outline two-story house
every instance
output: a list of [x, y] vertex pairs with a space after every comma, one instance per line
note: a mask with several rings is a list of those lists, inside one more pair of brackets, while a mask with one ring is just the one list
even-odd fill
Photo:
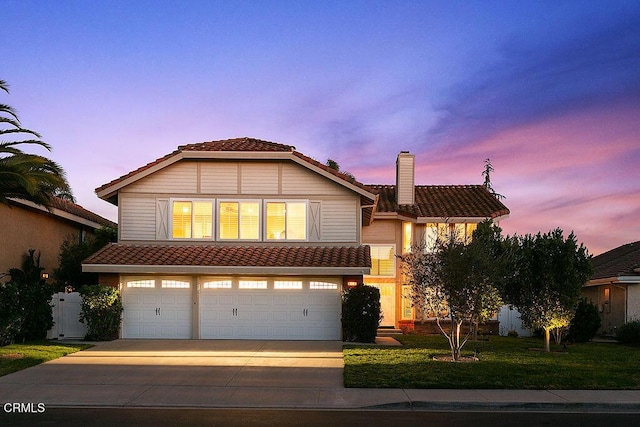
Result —
[[279, 339], [335, 340], [341, 338], [341, 291], [343, 286], [359, 284], [370, 269], [369, 247], [362, 244], [362, 232], [372, 221], [377, 198], [372, 190], [296, 151], [296, 147], [246, 138], [179, 146], [177, 150], [97, 189], [97, 196], [118, 206], [119, 237], [117, 243], [105, 247], [83, 263], [83, 271], [100, 273], [102, 283], [120, 286], [124, 308], [122, 338]]
[[177, 150], [97, 189], [98, 197], [119, 206], [119, 239], [83, 262], [84, 271], [101, 273], [101, 282], [121, 288], [124, 309], [122, 338], [208, 338], [332, 340], [341, 338], [341, 289], [364, 282], [381, 289], [384, 318], [382, 325], [413, 329], [416, 315], [408, 299], [395, 255], [426, 236], [430, 238], [451, 230], [470, 235], [477, 223], [489, 217], [497, 221], [507, 216], [509, 210], [482, 186], [414, 186], [414, 156], [403, 152], [397, 159], [397, 186], [364, 185], [296, 151], [295, 147], [247, 138], [182, 145]]

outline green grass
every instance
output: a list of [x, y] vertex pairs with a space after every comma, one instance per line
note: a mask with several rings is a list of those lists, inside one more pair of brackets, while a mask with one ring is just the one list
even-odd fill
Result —
[[85, 344], [62, 344], [54, 342], [30, 342], [23, 344], [13, 344], [6, 346], [0, 348], [0, 377], [51, 360], [91, 347], [91, 345]]
[[470, 363], [453, 363], [432, 360], [434, 355], [450, 353], [446, 338], [439, 336], [402, 335], [398, 339], [404, 347], [382, 347], [348, 346], [344, 347], [344, 382], [346, 387], [383, 388], [441, 388], [464, 389], [640, 389], [640, 348], [607, 343], [585, 343], [570, 345], [567, 352], [544, 352], [530, 350], [543, 348], [543, 340], [532, 338], [491, 337], [490, 341], [468, 342], [463, 351], [463, 355], [472, 355], [475, 348], [479, 350], [479, 361]]

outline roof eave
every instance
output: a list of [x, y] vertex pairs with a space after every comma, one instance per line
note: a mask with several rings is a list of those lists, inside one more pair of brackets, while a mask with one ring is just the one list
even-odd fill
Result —
[[275, 267], [253, 266], [205, 266], [183, 265], [125, 265], [103, 264], [82, 264], [82, 271], [90, 273], [147, 274], [169, 274], [230, 275], [314, 275], [318, 276], [329, 275], [366, 275], [370, 273], [370, 267]]

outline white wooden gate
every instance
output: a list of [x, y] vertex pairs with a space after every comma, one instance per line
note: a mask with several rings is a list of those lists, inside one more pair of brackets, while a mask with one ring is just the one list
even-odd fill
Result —
[[53, 295], [52, 300], [52, 314], [54, 325], [47, 333], [47, 339], [83, 339], [87, 332], [85, 324], [80, 322], [79, 318], [81, 307], [82, 298], [78, 292], [66, 293], [61, 292]]

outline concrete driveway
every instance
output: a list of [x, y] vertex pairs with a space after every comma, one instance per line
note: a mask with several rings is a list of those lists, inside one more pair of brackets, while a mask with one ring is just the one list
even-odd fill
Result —
[[34, 402], [54, 406], [240, 406], [315, 406], [323, 389], [343, 389], [343, 372], [342, 343], [338, 341], [243, 341], [221, 340], [117, 340], [100, 344], [90, 349], [76, 353], [0, 378], [0, 395], [4, 402]]

